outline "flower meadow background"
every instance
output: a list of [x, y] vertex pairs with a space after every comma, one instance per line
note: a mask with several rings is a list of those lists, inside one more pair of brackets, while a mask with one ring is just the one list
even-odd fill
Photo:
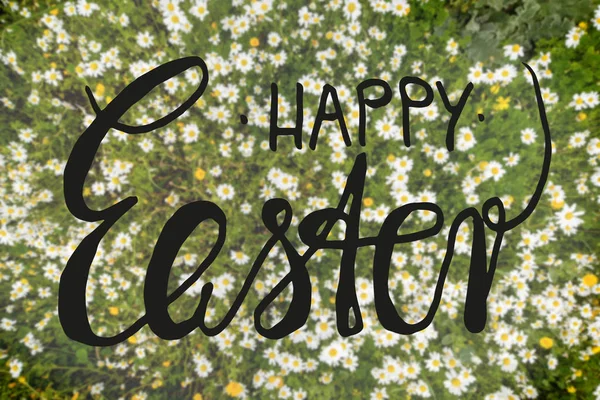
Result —
[[[600, 76], [600, 7], [596, 1], [487, 0], [481, 1], [332, 0], [328, 1], [151, 1], [3, 2], [0, 43], [0, 359], [0, 398], [221, 399], [435, 398], [514, 399], [600, 398], [599, 212], [600, 188], [599, 80]], [[305, 249], [295, 232], [299, 220], [314, 210], [336, 205], [356, 155], [366, 151], [369, 168], [361, 214], [361, 235], [375, 235], [391, 209], [413, 201], [437, 202], [446, 217], [445, 228], [434, 238], [395, 246], [389, 286], [399, 312], [411, 323], [420, 320], [429, 308], [452, 219], [463, 209], [499, 195], [510, 217], [521, 211], [533, 192], [541, 168], [543, 136], [531, 79], [520, 61], [529, 62], [540, 80], [553, 140], [551, 172], [541, 202], [530, 218], [505, 236], [489, 301], [486, 330], [472, 335], [462, 324], [473, 225], [463, 223], [436, 319], [426, 330], [406, 337], [383, 330], [377, 320], [372, 295], [372, 247], [359, 250], [356, 265], [356, 288], [365, 325], [361, 334], [343, 339], [336, 331], [334, 310], [340, 251], [318, 251], [308, 264], [312, 285], [312, 311], [306, 326], [283, 340], [267, 340], [254, 331], [253, 309], [290, 269], [280, 246], [271, 251], [238, 315], [224, 332], [209, 339], [198, 330], [178, 341], [162, 341], [146, 327], [121, 345], [95, 349], [67, 339], [57, 317], [58, 284], [63, 267], [78, 244], [96, 225], [77, 221], [65, 207], [62, 191], [63, 168], [75, 141], [95, 117], [83, 88], [88, 84], [101, 108], [137, 77], [166, 61], [190, 55], [201, 56], [208, 65], [210, 80], [205, 94], [190, 110], [168, 126], [149, 134], [131, 135], [111, 130], [101, 145], [83, 191], [91, 208], [102, 209], [127, 196], [136, 195], [141, 201], [110, 230], [95, 258], [88, 284], [88, 311], [97, 334], [114, 335], [128, 326], [144, 312], [143, 285], [146, 267], [161, 228], [178, 207], [201, 198], [216, 202], [228, 216], [227, 241], [218, 258], [197, 283], [169, 308], [175, 320], [189, 318], [198, 304], [201, 288], [207, 281], [215, 284], [207, 319], [212, 326], [220, 320], [239, 291], [255, 257], [270, 235], [259, 217], [265, 200], [281, 196], [291, 202], [295, 216], [288, 236], [297, 249]], [[123, 122], [139, 126], [166, 115], [188, 97], [200, 81], [199, 71], [191, 69], [157, 88], [124, 116]], [[280, 137], [277, 153], [268, 149], [270, 82], [278, 82], [280, 126], [295, 124], [295, 82], [304, 84], [304, 147], [296, 151], [291, 137]], [[411, 113], [412, 147], [403, 146], [398, 81], [406, 75], [422, 77], [434, 87], [434, 104]], [[354, 145], [345, 147], [336, 122], [324, 123], [315, 152], [307, 147], [323, 84], [336, 86]], [[216, 241], [215, 223], [199, 226], [179, 252], [169, 283], [173, 290], [194, 271]], [[367, 146], [358, 145], [356, 85], [371, 77], [389, 81], [394, 97], [386, 107], [368, 111]], [[470, 80], [475, 86], [457, 125], [455, 152], [445, 150], [445, 135], [449, 116], [433, 83], [442, 80], [454, 103]], [[264, 323], [276, 323], [285, 313], [292, 293], [289, 287], [270, 309]], [[430, 227], [433, 213], [412, 215], [403, 228], [407, 232]], [[339, 222], [331, 235], [342, 238], [345, 230]], [[239, 123], [241, 113], [248, 115], [248, 126]], [[494, 236], [488, 231], [488, 253]]]

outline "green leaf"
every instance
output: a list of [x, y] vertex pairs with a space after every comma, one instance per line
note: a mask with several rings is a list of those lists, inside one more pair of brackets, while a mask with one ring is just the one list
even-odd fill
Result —
[[442, 338], [442, 344], [445, 346], [451, 345], [452, 344], [454, 340], [453, 335], [449, 334]]
[[541, 7], [538, 3], [533, 0], [525, 0], [524, 3], [523, 7], [519, 13], [519, 18], [524, 21], [530, 20], [534, 18], [540, 9]]
[[77, 361], [81, 363], [87, 364], [88, 360], [88, 353], [86, 349], [84, 348], [80, 348], [75, 353]]
[[484, 3], [486, 3], [486, 5], [492, 8], [497, 11], [498, 11], [502, 10], [505, 5], [506, 2], [503, 0], [488, 0]]
[[464, 347], [459, 353], [459, 358], [463, 363], [467, 363], [470, 361], [473, 352], [471, 347], [469, 346]]

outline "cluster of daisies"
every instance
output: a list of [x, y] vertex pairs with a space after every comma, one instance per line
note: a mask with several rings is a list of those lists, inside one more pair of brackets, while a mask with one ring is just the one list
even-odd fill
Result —
[[[583, 364], [596, 362], [600, 348], [598, 259], [589, 246], [600, 231], [594, 225], [600, 200], [600, 139], [597, 132], [598, 90], [573, 86], [560, 94], [553, 70], [553, 50], [544, 49], [527, 58], [522, 44], [506, 43], [503, 59], [475, 63], [466, 58], [456, 32], [405, 36], [415, 9], [428, 2], [397, 0], [330, 0], [299, 5], [263, 0], [225, 4], [200, 0], [158, 0], [115, 5], [77, 0], [37, 14], [15, 1], [8, 6], [27, 19], [32, 35], [24, 42], [1, 40], [2, 81], [0, 85], [0, 114], [5, 125], [0, 154], [0, 285], [4, 297], [0, 313], [5, 369], [18, 386], [36, 385], [35, 371], [60, 374], [61, 368], [85, 369], [86, 382], [65, 380], [54, 384], [68, 395], [142, 400], [148, 398], [266, 398], [289, 399], [349, 397], [384, 399], [408, 395], [417, 398], [543, 398], [545, 389], [527, 371], [559, 377], [570, 394], [587, 386]], [[296, 236], [296, 227], [307, 213], [337, 205], [358, 151], [368, 152], [367, 181], [361, 207], [361, 230], [375, 232], [393, 209], [411, 202], [451, 202], [451, 212], [479, 205], [496, 193], [510, 214], [525, 208], [533, 190], [544, 136], [535, 105], [531, 75], [519, 62], [527, 61], [537, 74], [550, 121], [565, 119], [570, 123], [552, 131], [552, 172], [539, 205], [529, 221], [506, 235], [488, 303], [488, 322], [483, 333], [468, 336], [462, 322], [473, 226], [463, 222], [456, 236], [455, 255], [435, 320], [426, 330], [404, 337], [383, 329], [375, 312], [370, 253], [359, 252], [356, 263], [356, 292], [364, 329], [348, 339], [337, 334], [335, 304], [339, 275], [339, 251], [316, 250], [308, 265], [312, 287], [312, 309], [306, 325], [281, 341], [268, 340], [255, 331], [252, 310], [290, 271], [285, 249], [280, 245], [271, 248], [243, 304], [227, 330], [208, 338], [198, 330], [178, 341], [160, 341], [146, 327], [117, 346], [82, 352], [64, 336], [56, 314], [60, 273], [76, 247], [98, 224], [78, 221], [66, 210], [62, 190], [63, 169], [76, 138], [97, 118], [83, 90], [87, 84], [101, 109], [136, 78], [163, 63], [189, 54], [203, 57], [211, 78], [203, 96], [174, 122], [154, 132], [133, 136], [112, 128], [103, 141], [86, 180], [83, 197], [100, 210], [130, 195], [140, 195], [140, 203], [112, 228], [97, 250], [85, 292], [91, 324], [98, 335], [115, 335], [142, 315], [145, 269], [163, 224], [181, 205], [200, 199], [216, 202], [228, 216], [227, 241], [216, 261], [169, 309], [179, 322], [193, 314], [206, 283], [214, 285], [204, 321], [216, 326], [234, 302], [255, 259], [270, 234], [259, 216], [266, 200], [282, 196], [292, 202], [294, 213], [287, 236], [301, 255], [308, 249]], [[335, 122], [323, 124], [317, 151], [307, 150], [323, 85], [334, 84], [352, 136], [361, 122], [354, 86], [372, 76], [393, 83], [409, 73], [431, 84], [443, 79], [451, 103], [455, 105], [468, 81], [476, 87], [455, 130], [455, 151], [448, 152], [444, 140], [449, 115], [438, 96], [429, 106], [411, 111], [413, 146], [405, 148], [399, 94], [384, 108], [366, 112], [367, 146], [346, 146]], [[448, 222], [438, 237], [395, 247], [391, 260], [389, 288], [399, 313], [411, 324], [420, 321], [430, 308], [449, 229]], [[146, 125], [175, 109], [201, 83], [201, 71], [190, 69], [163, 84], [122, 116], [129, 125]], [[174, 262], [169, 287], [174, 289], [192, 276], [212, 247], [218, 231], [207, 223], [182, 246]], [[269, 149], [271, 82], [281, 82], [277, 107], [280, 127], [295, 127], [297, 112], [294, 82], [304, 85], [303, 148], [295, 149], [292, 137], [280, 136], [277, 153]], [[590, 19], [566, 32], [565, 49], [577, 48], [584, 35], [599, 36], [600, 6]], [[264, 312], [263, 326], [273, 325], [285, 315], [292, 296], [291, 286]], [[421, 212], [402, 229], [421, 229], [432, 224], [435, 213]], [[344, 239], [345, 225], [339, 221], [330, 236]], [[600, 396], [600, 385], [581, 395]], [[239, 114], [247, 115], [248, 124], [239, 124]]]

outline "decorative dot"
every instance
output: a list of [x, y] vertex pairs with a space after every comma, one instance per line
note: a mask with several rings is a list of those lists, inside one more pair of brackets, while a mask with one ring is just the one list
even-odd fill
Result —
[[242, 114], [240, 116], [240, 120], [241, 124], [245, 125], [246, 124], [248, 123], [248, 119], [246, 115]]
[[478, 118], [480, 122], [483, 122], [485, 118], [483, 114], [478, 114]]

